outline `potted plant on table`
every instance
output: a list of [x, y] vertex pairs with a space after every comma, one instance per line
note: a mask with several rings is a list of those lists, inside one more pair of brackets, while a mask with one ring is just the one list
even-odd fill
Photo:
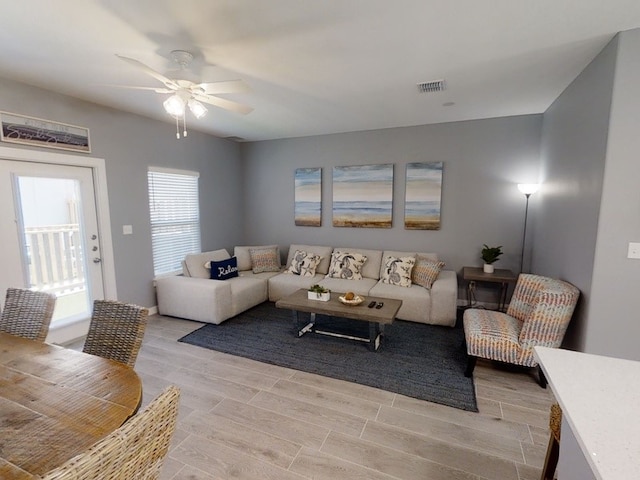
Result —
[[502, 246], [490, 247], [484, 243], [481, 253], [481, 257], [484, 262], [483, 271], [486, 273], [494, 273], [494, 268], [493, 263], [496, 262], [503, 253], [502, 250]]
[[314, 300], [329, 301], [330, 299], [330, 291], [329, 289], [318, 284], [315, 284], [308, 288], [308, 299]]

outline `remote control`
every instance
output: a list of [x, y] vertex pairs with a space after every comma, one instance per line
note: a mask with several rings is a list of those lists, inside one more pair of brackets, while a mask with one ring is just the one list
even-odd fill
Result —
[[376, 302], [375, 301], [371, 301], [368, 305], [368, 308], [373, 308], [376, 304]]

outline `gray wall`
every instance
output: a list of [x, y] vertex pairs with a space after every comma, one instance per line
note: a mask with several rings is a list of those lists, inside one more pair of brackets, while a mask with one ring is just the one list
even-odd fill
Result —
[[584, 347], [586, 352], [636, 360], [640, 360], [640, 349], [637, 344], [640, 337], [640, 316], [636, 302], [640, 283], [640, 260], [627, 258], [628, 242], [640, 242], [640, 189], [637, 184], [640, 179], [640, 97], [638, 87], [640, 83], [640, 29], [620, 33], [612, 101], [600, 217], [595, 255], [594, 271], [588, 316], [589, 320]]
[[[148, 306], [156, 305], [155, 295], [152, 283], [153, 274], [146, 171], [149, 165], [200, 171], [200, 209], [202, 229], [202, 246], [204, 250], [232, 246], [242, 241], [243, 219], [238, 213], [243, 208], [242, 173], [238, 144], [191, 130], [186, 139], [175, 139], [174, 125], [111, 109], [0, 78], [0, 110], [83, 126], [90, 128], [92, 156], [105, 159], [106, 166], [118, 295], [121, 300]], [[134, 234], [130, 236], [121, 235], [124, 224], [132, 225]]]
[[582, 291], [582, 299], [567, 336], [567, 346], [585, 352], [635, 360], [640, 360], [640, 351], [637, 340], [640, 336], [640, 317], [635, 303], [640, 277], [640, 260], [627, 259], [628, 242], [640, 242], [640, 190], [637, 185], [640, 174], [638, 121], [640, 73], [640, 29], [619, 33], [543, 115], [542, 168], [545, 187], [541, 195], [534, 241], [533, 269], [537, 273], [563, 278], [575, 284]]
[[582, 350], [588, 322], [588, 307], [591, 297], [591, 287], [609, 126], [609, 120], [617, 44], [614, 39], [572, 83], [544, 114], [541, 156], [541, 181], [543, 185], [540, 192], [531, 197], [531, 201], [537, 212], [533, 238], [532, 272], [569, 281], [581, 290], [581, 298], [565, 339], [565, 347]]
[[[244, 166], [245, 215], [246, 241], [250, 243], [275, 243], [286, 249], [290, 243], [304, 243], [435, 252], [447, 263], [447, 268], [458, 271], [465, 265], [481, 266], [480, 251], [483, 243], [504, 246], [505, 254], [495, 267], [519, 270], [525, 200], [516, 187], [517, 183], [537, 182], [542, 121], [542, 115], [523, 116], [289, 139], [267, 141], [243, 144], [241, 149]], [[393, 225], [391, 229], [339, 228], [332, 226], [332, 166], [390, 163], [394, 165], [394, 200]], [[440, 231], [413, 231], [404, 229], [404, 197], [405, 165], [410, 162], [433, 162], [444, 161], [441, 227]], [[293, 209], [294, 195], [294, 170], [301, 167], [323, 167], [322, 178], [322, 227], [299, 227], [294, 225]]]

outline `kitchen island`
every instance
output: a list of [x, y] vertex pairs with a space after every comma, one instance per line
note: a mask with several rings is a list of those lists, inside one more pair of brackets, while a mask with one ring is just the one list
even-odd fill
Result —
[[558, 474], [558, 480], [596, 479], [604, 480], [640, 479], [640, 362], [577, 352], [568, 350], [540, 347], [535, 347], [535, 354], [554, 394], [563, 411]]

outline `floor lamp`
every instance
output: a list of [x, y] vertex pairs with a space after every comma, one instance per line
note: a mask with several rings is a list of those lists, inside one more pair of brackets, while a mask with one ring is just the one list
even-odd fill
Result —
[[528, 211], [529, 197], [539, 189], [539, 184], [517, 184], [519, 191], [525, 195], [526, 200], [523, 235], [522, 244], [521, 256], [520, 265], [520, 273], [523, 273], [523, 265], [525, 249], [526, 237], [527, 221]]

